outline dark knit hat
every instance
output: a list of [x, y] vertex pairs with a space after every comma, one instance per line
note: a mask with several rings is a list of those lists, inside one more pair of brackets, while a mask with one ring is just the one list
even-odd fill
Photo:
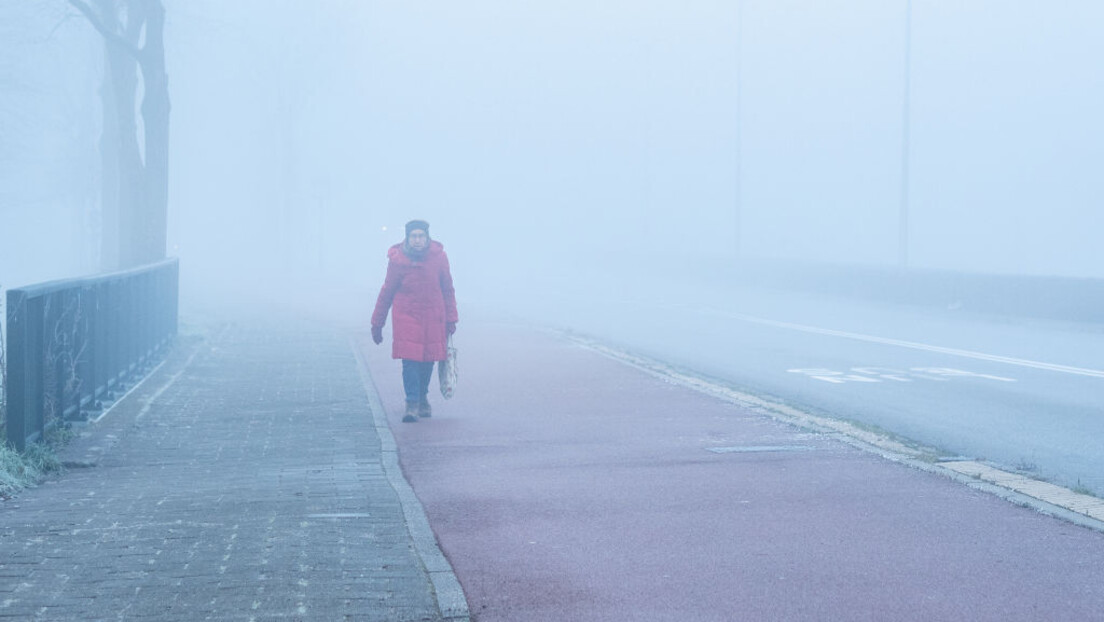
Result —
[[412, 220], [405, 224], [406, 237], [410, 235], [411, 231], [415, 230], [420, 229], [426, 232], [427, 236], [429, 232], [429, 226], [428, 222], [421, 220]]

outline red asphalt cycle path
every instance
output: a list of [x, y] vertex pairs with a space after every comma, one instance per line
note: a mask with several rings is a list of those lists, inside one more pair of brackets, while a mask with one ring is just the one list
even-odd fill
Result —
[[[460, 352], [460, 381], [455, 398], [446, 402], [433, 392], [434, 418], [411, 424], [400, 423], [403, 401], [399, 361], [390, 360], [390, 342], [374, 347], [366, 333], [358, 338], [399, 447], [403, 472], [419, 497], [444, 553], [453, 565], [476, 621], [825, 620], [1047, 620], [1104, 618], [1104, 534], [1053, 519], [938, 476], [901, 465], [658, 378], [551, 335], [515, 324], [465, 321], [455, 339]], [[714, 453], [708, 449], [782, 447], [792, 450]]]

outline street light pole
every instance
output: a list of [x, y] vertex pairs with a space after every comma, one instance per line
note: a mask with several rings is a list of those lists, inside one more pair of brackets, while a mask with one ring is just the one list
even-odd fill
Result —
[[906, 0], [905, 11], [904, 79], [902, 123], [902, 151], [901, 192], [899, 208], [899, 229], [898, 266], [903, 269], [909, 267], [909, 163], [910, 139], [910, 93], [911, 71], [911, 12], [912, 0]]
[[736, 0], [737, 32], [736, 87], [736, 98], [735, 165], [735, 212], [734, 235], [734, 250], [737, 261], [741, 259], [742, 253], [741, 239], [742, 235], [742, 151], [741, 147], [742, 131], [742, 67], [743, 45], [743, 27], [742, 0]]

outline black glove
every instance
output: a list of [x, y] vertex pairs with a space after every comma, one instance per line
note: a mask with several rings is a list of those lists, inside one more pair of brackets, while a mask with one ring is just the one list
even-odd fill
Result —
[[374, 343], [378, 345], [382, 343], [383, 339], [382, 326], [372, 326], [371, 329], [372, 338]]

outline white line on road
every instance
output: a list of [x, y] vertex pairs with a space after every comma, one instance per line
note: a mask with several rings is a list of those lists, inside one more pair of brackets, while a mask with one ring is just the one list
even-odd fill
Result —
[[838, 337], [880, 344], [939, 353], [968, 358], [1085, 376], [1104, 378], [1104, 371], [1042, 362], [945, 347], [894, 339], [778, 321], [708, 308], [710, 312], [726, 317], [752, 323], [786, 329]]

